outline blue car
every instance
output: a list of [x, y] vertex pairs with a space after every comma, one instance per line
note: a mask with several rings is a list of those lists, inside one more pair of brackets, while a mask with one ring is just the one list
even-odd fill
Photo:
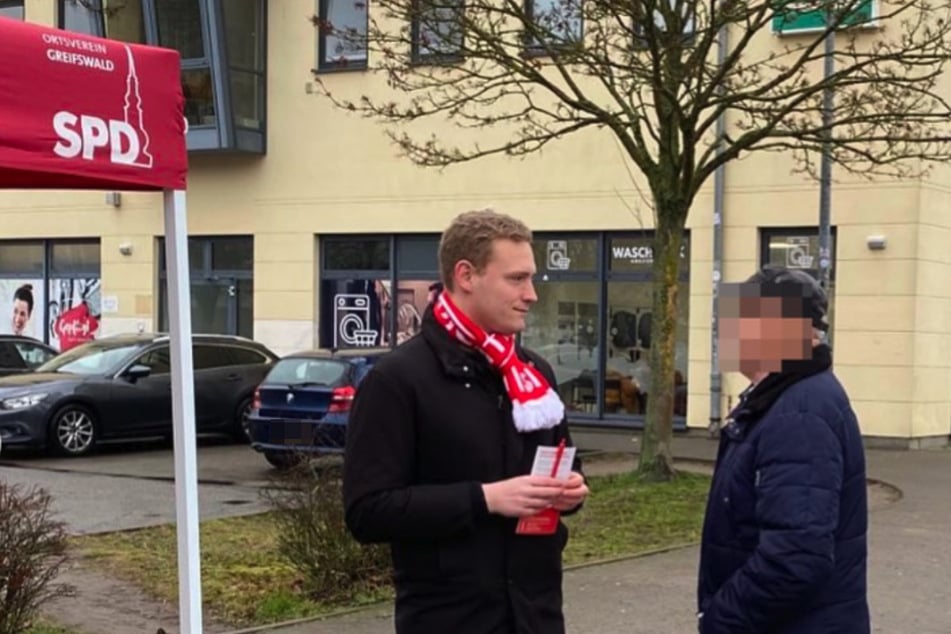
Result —
[[252, 448], [261, 453], [270, 464], [278, 468], [289, 468], [304, 454], [338, 454], [344, 452], [345, 428], [356, 389], [371, 367], [389, 349], [367, 348], [342, 351], [313, 350], [286, 356], [275, 364], [256, 391], [248, 421]]

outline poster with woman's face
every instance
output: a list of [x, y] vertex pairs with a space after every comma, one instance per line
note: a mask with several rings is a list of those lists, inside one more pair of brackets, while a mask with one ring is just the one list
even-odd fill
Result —
[[31, 337], [43, 340], [43, 308], [45, 300], [45, 292], [43, 280], [39, 279], [14, 279], [0, 279], [0, 334], [13, 334]]

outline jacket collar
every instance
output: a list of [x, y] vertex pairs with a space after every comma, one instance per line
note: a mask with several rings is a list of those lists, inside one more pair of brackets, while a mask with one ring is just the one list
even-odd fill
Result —
[[435, 318], [433, 314], [432, 304], [424, 312], [421, 328], [421, 335], [429, 345], [447, 375], [453, 377], [461, 379], [469, 379], [492, 372], [492, 367], [485, 355], [478, 351], [455, 340]]
[[813, 348], [813, 354], [811, 359], [786, 363], [786, 369], [782, 372], [769, 374], [758, 383], [750, 386], [741, 394], [739, 402], [729, 415], [727, 424], [723, 427], [723, 431], [731, 440], [741, 440], [748, 432], [767, 412], [784, 391], [797, 382], [811, 376], [828, 370], [832, 364], [831, 349], [824, 343]]
[[[446, 374], [451, 377], [462, 379], [471, 379], [477, 377], [492, 377], [497, 380], [501, 379], [501, 375], [482, 352], [464, 344], [453, 338], [434, 317], [431, 304], [424, 312], [421, 327], [421, 335], [432, 349]], [[535, 365], [520, 345], [516, 344], [516, 354], [523, 361]]]

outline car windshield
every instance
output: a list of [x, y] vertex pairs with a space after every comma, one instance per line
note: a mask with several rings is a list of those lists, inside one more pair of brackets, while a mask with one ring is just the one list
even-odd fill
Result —
[[276, 364], [265, 380], [265, 384], [276, 384], [311, 385], [333, 387], [340, 385], [346, 376], [347, 364], [343, 362], [333, 360], [299, 357], [297, 358], [285, 358]]
[[86, 375], [105, 374], [117, 369], [119, 365], [133, 353], [141, 348], [140, 344], [131, 344], [121, 345], [98, 342], [90, 342], [71, 349], [55, 357], [37, 368], [36, 372], [54, 372]]

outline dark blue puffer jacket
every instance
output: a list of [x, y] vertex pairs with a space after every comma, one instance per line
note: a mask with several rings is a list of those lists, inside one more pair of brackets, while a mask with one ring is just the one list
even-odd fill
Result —
[[859, 428], [845, 391], [831, 371], [825, 370], [784, 385], [759, 412], [742, 399], [723, 431], [703, 529], [699, 582], [699, 631], [703, 634], [869, 634], [870, 625], [866, 580], [867, 530], [867, 503], [864, 450]]

